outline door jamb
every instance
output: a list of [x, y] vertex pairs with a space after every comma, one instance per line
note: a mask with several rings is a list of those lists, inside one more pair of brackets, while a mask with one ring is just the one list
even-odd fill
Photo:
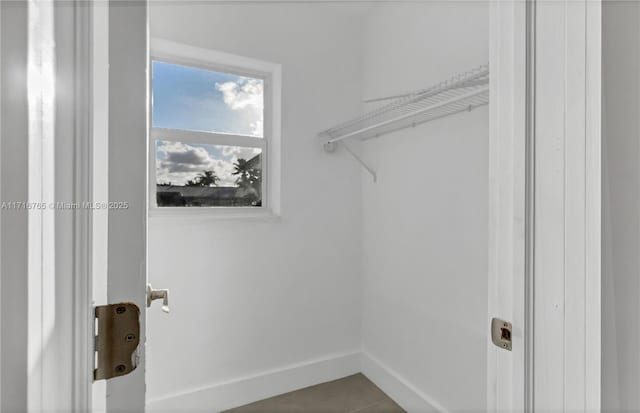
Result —
[[533, 52], [531, 41], [536, 26], [530, 23], [532, 1], [510, 1], [506, 2], [490, 2], [490, 64], [491, 70], [490, 93], [489, 184], [489, 226], [488, 309], [487, 334], [491, 318], [499, 318], [512, 323], [512, 352], [500, 349], [492, 344], [490, 334], [487, 335], [487, 411], [527, 411], [527, 404], [532, 394], [531, 382], [527, 378], [533, 367], [529, 365], [531, 350], [532, 333], [529, 319], [533, 309], [533, 302], [529, 299], [531, 288], [530, 265], [532, 254], [531, 244], [533, 205], [530, 191], [533, 181], [530, 158], [532, 135], [527, 128], [532, 105], [531, 73]]
[[[491, 70], [492, 75], [491, 116], [490, 208], [489, 315], [512, 321], [514, 329], [512, 354], [489, 345], [488, 363], [488, 411], [534, 411], [535, 396], [534, 377], [549, 377], [550, 360], [534, 357], [534, 319], [544, 316], [543, 311], [552, 303], [534, 295], [535, 279], [549, 274], [536, 274], [534, 266], [535, 243], [545, 242], [536, 236], [533, 217], [550, 212], [536, 211], [536, 188], [544, 183], [535, 181], [537, 173], [535, 167], [542, 159], [536, 160], [536, 96], [539, 86], [536, 81], [536, 48], [565, 47], [557, 44], [536, 45], [536, 26], [551, 23], [538, 21], [535, 0], [492, 3]], [[585, 273], [569, 272], [561, 274], [575, 283], [584, 283], [584, 292], [567, 296], [560, 305], [571, 305], [573, 311], [557, 322], [570, 325], [581, 334], [567, 341], [566, 332], [557, 337], [546, 331], [542, 332], [546, 337], [565, 344], [564, 353], [578, 351], [586, 356], [579, 362], [574, 356], [569, 364], [561, 354], [564, 377], [553, 377], [554, 382], [571, 384], [571, 377], [584, 379], [582, 386], [572, 385], [556, 408], [565, 409], [580, 405], [590, 411], [600, 411], [601, 306], [600, 287], [601, 270], [600, 266], [601, 138], [600, 122], [601, 108], [600, 78], [601, 40], [601, 1], [583, 0], [579, 2], [563, 2], [579, 9], [586, 17], [583, 25], [568, 26], [573, 40], [582, 39], [585, 53], [584, 63], [579, 54], [565, 55], [576, 68], [584, 64], [584, 100], [563, 103], [578, 112], [584, 108], [584, 136], [575, 136], [580, 124], [572, 124], [572, 145], [582, 145], [585, 169], [575, 169], [579, 162], [569, 164], [573, 169], [565, 184], [573, 187], [570, 195], [575, 197], [577, 187], [584, 185], [584, 199], [572, 198], [568, 214], [575, 213], [584, 216], [584, 237], [584, 248], [574, 248], [565, 253], [564, 259], [585, 260]], [[566, 159], [552, 165], [553, 159], [544, 162], [546, 168], [568, 168]], [[524, 380], [511, 372], [525, 371]], [[520, 155], [526, 146], [526, 158]], [[548, 140], [550, 136], [538, 136]]]
[[602, 130], [601, 122], [602, 108], [602, 0], [586, 2], [586, 113], [586, 175], [585, 179], [586, 203], [585, 209], [586, 229], [585, 318], [585, 408], [591, 411], [601, 411], [601, 396], [602, 320], [602, 266], [601, 262], [602, 246]]
[[[74, 411], [88, 411], [91, 405], [91, 387], [93, 382], [94, 346], [94, 319], [92, 297], [92, 221], [93, 211], [81, 208], [75, 212], [73, 241], [74, 259], [73, 283], [74, 295], [73, 324], [75, 355], [72, 387], [74, 392], [72, 400]], [[92, 29], [93, 25], [92, 16], [93, 3], [75, 0], [74, 4], [75, 12], [74, 26], [75, 46], [75, 59], [74, 64], [76, 75], [75, 80], [76, 84], [74, 104], [75, 120], [74, 170], [77, 171], [74, 177], [74, 198], [82, 202], [89, 202], [93, 201], [92, 144], [93, 105], [92, 84]]]

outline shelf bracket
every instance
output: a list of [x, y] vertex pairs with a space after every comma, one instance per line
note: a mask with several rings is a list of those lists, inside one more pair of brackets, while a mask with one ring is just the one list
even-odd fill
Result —
[[372, 178], [374, 183], [377, 182], [377, 176], [375, 171], [363, 160], [345, 143], [340, 141], [341, 142], [328, 142], [324, 144], [324, 148], [326, 152], [331, 153], [335, 151], [339, 145], [343, 146], [346, 151], [370, 174]]

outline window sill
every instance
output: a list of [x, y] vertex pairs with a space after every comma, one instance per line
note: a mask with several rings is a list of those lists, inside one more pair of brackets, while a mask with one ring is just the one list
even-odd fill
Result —
[[192, 221], [227, 220], [246, 221], [253, 220], [277, 222], [281, 220], [281, 217], [268, 208], [242, 207], [165, 207], [160, 208], [154, 207], [148, 209], [148, 216], [150, 220], [161, 219], [181, 220]]

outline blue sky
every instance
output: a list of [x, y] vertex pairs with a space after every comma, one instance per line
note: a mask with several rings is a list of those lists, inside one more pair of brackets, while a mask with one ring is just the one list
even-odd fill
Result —
[[[153, 61], [153, 127], [227, 133], [262, 137], [263, 111], [263, 84], [262, 80]], [[156, 182], [182, 185], [205, 170], [213, 170], [220, 179], [219, 186], [235, 186], [235, 176], [232, 175], [234, 163], [240, 158], [249, 159], [261, 152], [259, 149], [228, 146], [195, 144], [183, 142], [156, 141]]]
[[217, 72], [155, 61], [153, 61], [153, 127], [229, 133], [262, 137], [263, 115], [263, 80]]

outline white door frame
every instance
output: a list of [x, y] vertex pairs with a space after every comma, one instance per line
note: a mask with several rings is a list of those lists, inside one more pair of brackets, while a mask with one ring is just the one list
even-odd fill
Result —
[[[5, 180], [1, 189], [2, 201], [22, 203], [16, 207], [2, 210], [1, 282], [3, 315], [1, 356], [2, 382], [0, 411], [79, 410], [86, 404], [81, 398], [90, 388], [89, 355], [90, 309], [83, 301], [86, 293], [80, 291], [89, 279], [81, 264], [85, 258], [83, 239], [80, 233], [89, 214], [85, 211], [55, 208], [49, 201], [72, 202], [80, 197], [80, 179], [88, 180], [81, 171], [82, 152], [89, 137], [84, 125], [90, 120], [84, 98], [89, 90], [84, 71], [88, 64], [82, 53], [86, 48], [81, 44], [88, 39], [81, 30], [89, 22], [83, 18], [83, 7], [68, 1], [51, 11], [45, 2], [2, 3], [2, 62], [2, 151], [1, 174]], [[42, 20], [29, 24], [30, 14]]]
[[488, 411], [600, 411], [601, 311], [600, 307], [601, 205], [601, 99], [600, 84], [601, 40], [601, 2], [597, 0], [532, 1], [492, 2], [491, 70], [490, 201], [489, 315], [513, 322], [513, 351], [509, 353], [494, 346], [489, 347]]
[[533, 134], [528, 128], [531, 115], [531, 98], [533, 89], [530, 82], [533, 66], [531, 62], [533, 54], [531, 35], [535, 28], [532, 22], [532, 3], [523, 1], [491, 2], [490, 23], [490, 126], [489, 149], [489, 226], [488, 307], [487, 333], [491, 318], [495, 317], [513, 323], [512, 352], [493, 346], [491, 337], [487, 337], [488, 346], [487, 411], [528, 411], [533, 393], [530, 376], [533, 371], [531, 363], [531, 342], [533, 335], [530, 320], [533, 310], [530, 294], [533, 278], [530, 264], [533, 253], [531, 246], [532, 208], [532, 195], [530, 190], [532, 183], [531, 159]]
[[[568, 18], [560, 23], [562, 31], [570, 35], [564, 44], [539, 35], [540, 27], [547, 31], [547, 14], [541, 13], [532, 1], [492, 2], [491, 16], [492, 34], [492, 113], [491, 150], [490, 285], [497, 286], [489, 291], [491, 315], [510, 320], [514, 326], [514, 351], [510, 353], [489, 345], [488, 410], [529, 411], [548, 395], [534, 384], [541, 378], [562, 387], [561, 399], [552, 399], [558, 409], [583, 408], [598, 411], [600, 402], [600, 74], [600, 0], [563, 1], [563, 5], [585, 18]], [[87, 329], [93, 322], [90, 272], [91, 248], [84, 247], [93, 236], [91, 220], [79, 214], [75, 220], [75, 229], [71, 238], [57, 239], [56, 250], [67, 248], [74, 253], [73, 301], [61, 304], [60, 317], [70, 316], [74, 347], [89, 346], [91, 335]], [[563, 100], [564, 108], [576, 111], [558, 130], [558, 134], [540, 135], [536, 127], [539, 114], [532, 96], [544, 98], [551, 93], [539, 75], [538, 51], [566, 47], [557, 52], [574, 70], [560, 80], [566, 89], [572, 91], [571, 100]], [[564, 215], [551, 217], [580, 238], [550, 264], [545, 273], [537, 272], [536, 248], [548, 240], [538, 236], [555, 233], [546, 231], [547, 210], [534, 201], [551, 180], [546, 172], [558, 168], [566, 172], [562, 197]], [[74, 111], [68, 115], [77, 126], [75, 138], [64, 142], [70, 152], [91, 160], [91, 134], [84, 134], [86, 125], [91, 125], [91, 110], [81, 110], [87, 96], [78, 93]], [[563, 316], [546, 320], [545, 312], [559, 303], [547, 300], [545, 294], [534, 294], [537, 288], [544, 287], [545, 278], [557, 275], [555, 265], [562, 265], [563, 282], [582, 287], [576, 293], [562, 296]], [[91, 384], [84, 366], [89, 365], [91, 351], [75, 353], [73, 376], [72, 407], [78, 411], [89, 411]], [[74, 179], [67, 183], [60, 182], [56, 190], [71, 190], [76, 199], [91, 199], [92, 164], [76, 159]], [[74, 22], [77, 53], [76, 69], [87, 74], [91, 69], [90, 46], [77, 40], [92, 32], [91, 21], [80, 14]], [[541, 146], [551, 137], [572, 147], [571, 157], [547, 157]], [[539, 349], [547, 350], [545, 343], [534, 340], [533, 326], [537, 337], [566, 343], [560, 351], [538, 353]], [[570, 82], [576, 72], [583, 77], [582, 90], [580, 83]], [[563, 374], [546, 374], [559, 363]], [[45, 325], [30, 325], [29, 329], [44, 331]], [[511, 373], [527, 369], [527, 376]], [[536, 320], [545, 320], [550, 326], [536, 324]], [[47, 297], [41, 289], [35, 296]], [[569, 220], [578, 213], [581, 220]], [[584, 53], [572, 53], [576, 47]], [[575, 351], [580, 357], [568, 357]], [[55, 386], [45, 381], [42, 386]]]
[[533, 327], [535, 334], [533, 341], [533, 405], [537, 410], [600, 411], [601, 309], [601, 130], [600, 126], [601, 110], [601, 2], [595, 0], [563, 1], [538, 1], [535, 7], [534, 57], [535, 72], [532, 128], [534, 137], [534, 231]]

